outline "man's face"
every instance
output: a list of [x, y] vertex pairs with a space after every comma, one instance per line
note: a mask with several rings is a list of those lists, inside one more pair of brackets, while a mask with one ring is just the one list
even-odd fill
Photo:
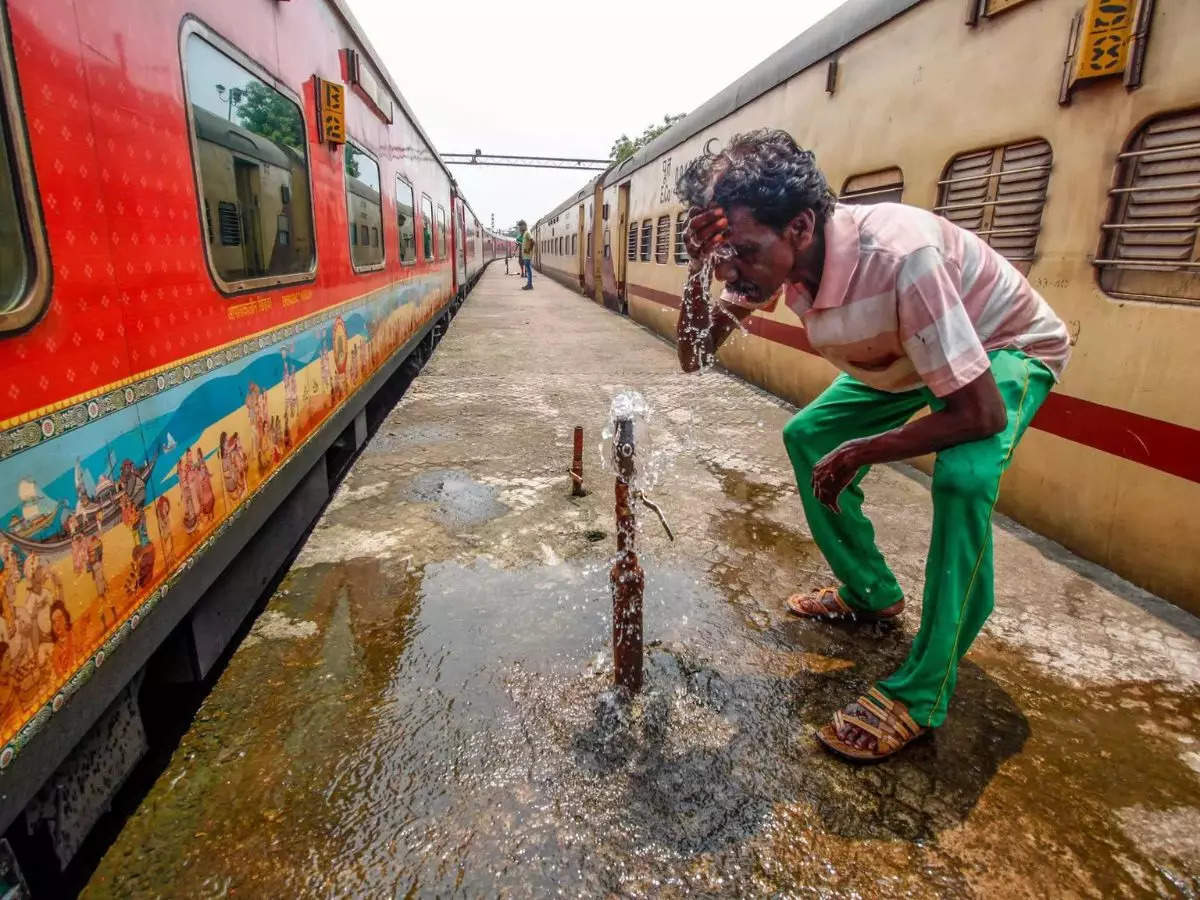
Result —
[[811, 246], [813, 221], [810, 213], [805, 213], [780, 231], [758, 222], [747, 207], [736, 207], [725, 210], [729, 225], [726, 241], [733, 251], [733, 256], [719, 262], [715, 269], [715, 277], [724, 282], [728, 290], [751, 303], [765, 303], [772, 297], [796, 267], [798, 255]]

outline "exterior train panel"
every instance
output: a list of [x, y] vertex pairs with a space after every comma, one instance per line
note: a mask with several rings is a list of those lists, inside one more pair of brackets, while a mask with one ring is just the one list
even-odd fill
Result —
[[[184, 586], [223, 539], [279, 499], [268, 489], [290, 461], [334, 440], [331, 424], [362, 403], [454, 299], [456, 282], [446, 211], [452, 208], [453, 182], [340, 0], [298, 3], [96, 2], [81, 6], [64, 0], [7, 0], [2, 54], [6, 140], [0, 142], [0, 229], [4, 233], [0, 284], [0, 769], [33, 746], [64, 748], [53, 734], [63, 706], [138, 638], [133, 631]], [[317, 78], [344, 86], [344, 146], [319, 128]], [[472, 280], [489, 256], [476, 219], [462, 203], [474, 233], [462, 261]], [[18, 792], [6, 782], [5, 824]]]
[[[1147, 34], [1141, 87], [1130, 90], [1118, 76], [1079, 82], [1061, 106], [1064, 58], [1079, 5], [1071, 0], [1026, 0], [966, 27], [958, 0], [878, 0], [848, 4], [642, 151], [606, 174], [601, 201], [613, 211], [601, 240], [613, 257], [601, 256], [603, 300], [672, 339], [687, 264], [679, 234], [685, 222], [672, 190], [675, 176], [710, 140], [765, 126], [785, 128], [814, 152], [832, 187], [847, 203], [894, 199], [936, 210], [982, 233], [1020, 268], [1069, 325], [1074, 349], [1064, 379], [1037, 416], [1004, 481], [1000, 510], [1191, 611], [1200, 612], [1200, 521], [1191, 513], [1200, 501], [1200, 375], [1193, 346], [1200, 327], [1197, 227], [1200, 216], [1200, 69], [1186, 37], [1200, 29], [1200, 6], [1187, 0], [1158, 0]], [[724, 366], [797, 404], [811, 400], [835, 375], [832, 366], [797, 349], [800, 319], [782, 304], [748, 319], [749, 336], [735, 336], [720, 354]], [[723, 96], [744, 104], [719, 109]]]

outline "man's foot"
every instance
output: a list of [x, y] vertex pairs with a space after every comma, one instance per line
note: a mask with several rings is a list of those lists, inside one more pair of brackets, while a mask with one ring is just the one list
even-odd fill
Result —
[[521, 287], [522, 290], [531, 290], [533, 289], [531, 285], [526, 285]]
[[791, 595], [787, 600], [788, 609], [796, 615], [806, 618], [820, 618], [837, 621], [884, 621], [896, 619], [904, 610], [904, 599], [881, 610], [875, 611], [855, 610], [843, 601], [837, 587], [823, 587], [815, 591]]
[[834, 714], [832, 723], [817, 730], [816, 737], [827, 750], [845, 759], [856, 762], [877, 762], [895, 754], [915, 740], [931, 733], [931, 729], [917, 725], [903, 704], [886, 697], [875, 687], [870, 692]]

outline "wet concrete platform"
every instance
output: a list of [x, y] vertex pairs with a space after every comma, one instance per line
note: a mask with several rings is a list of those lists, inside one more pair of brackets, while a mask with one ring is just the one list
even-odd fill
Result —
[[[821, 753], [811, 732], [871, 681], [899, 665], [920, 617], [912, 601], [898, 631], [795, 622], [781, 610], [784, 596], [830, 577], [808, 534], [779, 435], [793, 408], [721, 372], [681, 375], [671, 346], [542, 277], [530, 293], [492, 266], [421, 375], [360, 457], [284, 581], [230, 662], [163, 774], [95, 872], [87, 896], [731, 896], [1197, 896], [1200, 888], [1200, 637], [1197, 620], [1006, 521], [996, 525], [997, 610], [964, 663], [948, 722], [933, 739], [876, 768], [852, 768]], [[629, 709], [610, 703], [608, 563], [614, 550], [612, 476], [599, 470], [601, 430], [614, 391], [639, 389], [653, 409], [649, 426], [658, 500], [679, 537], [673, 545], [650, 520], [639, 537], [646, 577], [646, 690]], [[931, 501], [921, 477], [901, 466], [873, 470], [864, 484], [880, 542], [912, 599], [919, 600]], [[573, 425], [585, 425], [587, 498], [568, 496]]]

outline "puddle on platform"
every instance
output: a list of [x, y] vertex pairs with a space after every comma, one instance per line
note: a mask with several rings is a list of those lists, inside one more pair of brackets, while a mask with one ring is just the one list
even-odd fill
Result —
[[497, 499], [496, 488], [475, 480], [465, 471], [453, 469], [436, 469], [424, 471], [412, 478], [409, 490], [409, 498], [420, 502], [433, 504], [436, 517], [449, 527], [460, 527], [478, 524], [506, 513], [509, 509]]
[[[898, 664], [907, 646], [903, 634], [869, 638], [845, 630], [802, 627], [746, 629], [739, 610], [704, 572], [662, 568], [646, 557], [646, 690], [629, 704], [613, 698], [609, 686], [609, 595], [605, 560], [504, 570], [482, 561], [424, 566], [365, 558], [293, 569], [270, 604], [272, 635], [237, 653], [163, 776], [89, 885], [90, 896], [159, 894], [165, 884], [180, 895], [625, 895], [836, 893], [935, 895], [968, 892], [983, 866], [1008, 867], [1030, 849], [1022, 838], [1062, 824], [1072, 853], [1087, 854], [1088, 873], [1062, 881], [1067, 890], [1132, 883], [1126, 862], [1142, 853], [1098, 806], [1027, 797], [1020, 779], [1038, 776], [1037, 763], [1003, 774], [1031, 738], [1029, 724], [1008, 693], [974, 663], [963, 664], [954, 714], [938, 737], [885, 766], [856, 770], [817, 751], [810, 732], [870, 680]], [[983, 861], [953, 845], [967, 817], [996, 820], [997, 845]], [[429, 503], [479, 496], [445, 473], [425, 483]], [[1043, 868], [1026, 877], [1049, 878], [1062, 863], [1052, 848], [1032, 847]], [[1014, 824], [1012, 809], [1028, 802], [1030, 821]], [[1152, 821], [1153, 810], [1136, 809], [1122, 822]], [[988, 805], [985, 790], [1008, 798]]]

